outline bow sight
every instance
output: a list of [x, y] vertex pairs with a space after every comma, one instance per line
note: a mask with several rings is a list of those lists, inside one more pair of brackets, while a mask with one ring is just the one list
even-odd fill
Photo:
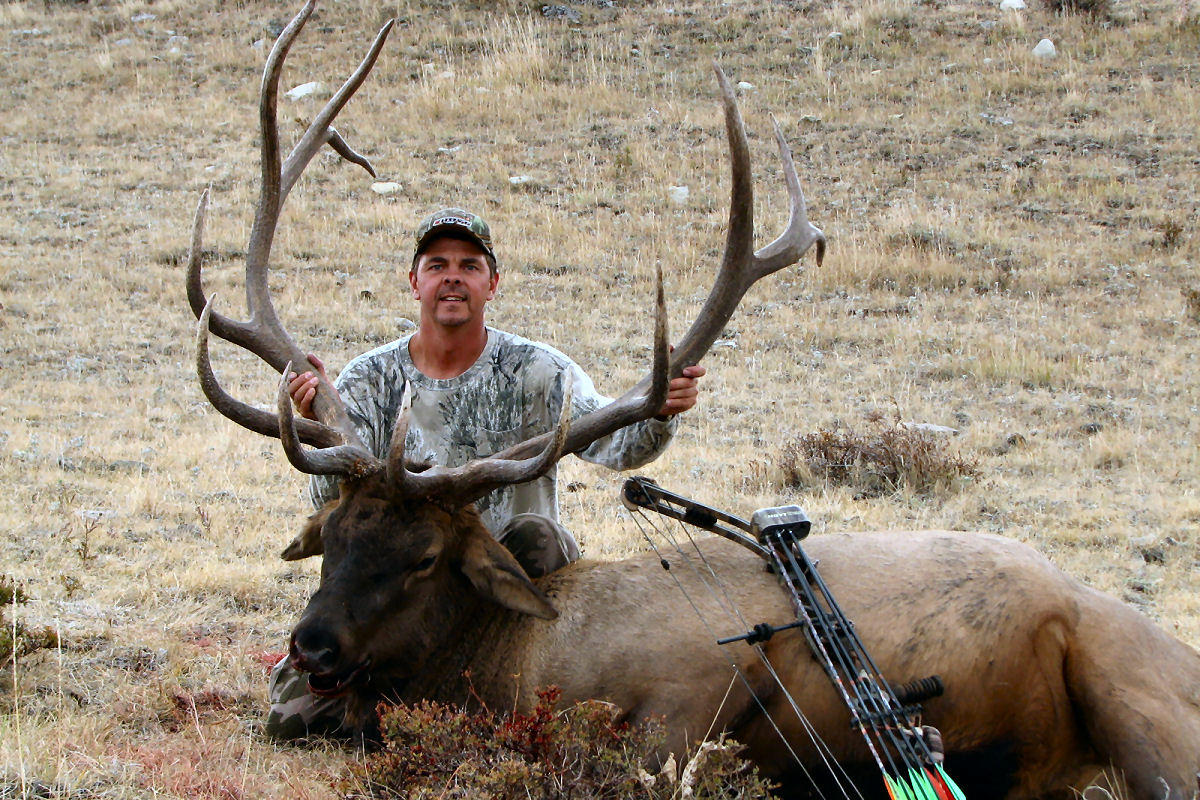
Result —
[[717, 640], [720, 645], [743, 641], [753, 645], [771, 638], [776, 632], [802, 627], [809, 646], [849, 710], [852, 725], [861, 732], [893, 800], [965, 800], [963, 793], [944, 771], [941, 734], [934, 728], [921, 724], [921, 701], [943, 694], [944, 686], [936, 675], [897, 688], [885, 680], [816, 568], [800, 544], [809, 533], [812, 525], [803, 509], [795, 505], [758, 509], [748, 521], [668, 491], [647, 478], [637, 477], [624, 481], [621, 500], [631, 510], [649, 510], [720, 535], [748, 549], [765, 560], [769, 569], [776, 574], [792, 602], [797, 619], [784, 624], [758, 623], [748, 633]]

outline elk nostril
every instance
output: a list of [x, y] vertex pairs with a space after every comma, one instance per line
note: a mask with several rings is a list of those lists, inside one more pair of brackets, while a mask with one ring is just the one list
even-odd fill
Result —
[[290, 648], [290, 657], [296, 666], [312, 672], [324, 672], [332, 670], [336, 665], [340, 655], [340, 646], [336, 637], [332, 632], [318, 628], [300, 628], [294, 632]]

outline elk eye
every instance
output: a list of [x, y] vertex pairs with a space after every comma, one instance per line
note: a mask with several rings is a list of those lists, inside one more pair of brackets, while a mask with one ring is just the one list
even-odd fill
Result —
[[428, 556], [416, 564], [413, 568], [413, 572], [421, 572], [430, 569], [436, 563], [437, 557], [435, 556]]

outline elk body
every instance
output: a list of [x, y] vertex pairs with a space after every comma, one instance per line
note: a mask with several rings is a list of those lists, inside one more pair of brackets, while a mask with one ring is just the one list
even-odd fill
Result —
[[[665, 573], [654, 556], [615, 563], [579, 562], [533, 583], [482, 524], [472, 502], [498, 486], [532, 480], [567, 454], [660, 409], [669, 379], [703, 357], [753, 282], [795, 262], [815, 243], [819, 263], [825, 239], [807, 220], [804, 199], [784, 137], [775, 129], [791, 204], [789, 224], [779, 239], [755, 253], [748, 146], [732, 90], [719, 69], [732, 167], [732, 197], [726, 248], [712, 291], [691, 328], [669, 352], [660, 277], [653, 370], [611, 405], [571, 421], [564, 412], [557, 430], [458, 467], [413, 468], [403, 456], [407, 418], [402, 410], [389, 453], [377, 457], [361, 442], [334, 387], [323, 381], [313, 405], [318, 421], [295, 419], [284, 379], [274, 414], [230, 398], [213, 376], [206, 341], [210, 331], [255, 353], [284, 376], [306, 356], [279, 323], [267, 289], [267, 262], [282, 203], [309, 161], [323, 144], [370, 170], [330, 124], [370, 71], [391, 26], [381, 30], [363, 63], [317, 116], [285, 161], [281, 159], [275, 118], [283, 59], [315, 7], [311, 0], [280, 36], [267, 60], [261, 97], [262, 187], [246, 258], [249, 321], [238, 322], [215, 312], [200, 283], [204, 198], [196, 214], [187, 295], [198, 318], [197, 367], [204, 393], [221, 413], [248, 429], [280, 438], [290, 462], [303, 472], [341, 476], [341, 499], [312, 517], [284, 555], [291, 559], [323, 554], [321, 583], [293, 632], [289, 654], [315, 694], [349, 696], [348, 726], [369, 730], [377, 700], [483, 700], [495, 708], [530, 707], [536, 688], [558, 684], [567, 700], [602, 698], [615, 702], [629, 719], [665, 716], [673, 749], [718, 730], [731, 731], [766, 772], [786, 777], [822, 760], [787, 698], [793, 698], [828, 753], [844, 764], [866, 763], [866, 752], [826, 677], [810, 656], [803, 636], [790, 630], [765, 643], [766, 663], [746, 645], [720, 648], [675, 583], [676, 576], [720, 636], [742, 631], [748, 624], [785, 621], [792, 613], [786, 597], [756, 557], [720, 540], [704, 544], [705, 555], [745, 619], [736, 621], [684, 563]], [[946, 683], [946, 696], [927, 702], [927, 721], [943, 729], [949, 769], [973, 797], [1037, 797], [1058, 792], [1110, 766], [1138, 800], [1191, 797], [1200, 765], [1200, 657], [1120, 602], [1086, 589], [1024, 546], [992, 535], [929, 532], [823, 536], [807, 547], [884, 673], [899, 683], [936, 672]], [[766, 662], [779, 672], [780, 683], [768, 678]]]
[[[377, 700], [483, 702], [492, 708], [532, 708], [536, 689], [557, 684], [565, 701], [601, 698], [615, 703], [629, 720], [665, 717], [673, 752], [714, 731], [729, 731], [765, 772], [805, 785], [784, 738], [818, 781], [824, 775], [814, 739], [853, 774], [855, 765], [870, 774], [868, 755], [845, 707], [798, 630], [777, 633], [762, 648], [817, 735], [807, 732], [752, 647], [714, 642], [762, 621], [784, 622], [793, 614], [788, 600], [760, 559], [719, 538], [703, 542], [704, 555], [730, 596], [706, 588], [697, 566], [673, 558], [669, 574], [653, 553], [619, 562], [580, 561], [531, 584], [468, 508], [449, 513], [421, 504], [394, 504], [370, 479], [344, 489], [339, 506], [308, 521], [324, 543], [322, 582], [293, 633], [293, 653], [312, 673], [309, 684], [320, 691], [350, 691], [349, 725], [369, 729]], [[899, 683], [935, 673], [945, 681], [945, 695], [925, 702], [925, 722], [942, 730], [949, 771], [971, 797], [1033, 798], [1088, 784], [1110, 766], [1122, 777], [1130, 798], [1191, 798], [1200, 766], [1200, 657], [1121, 602], [1081, 585], [1025, 545], [994, 535], [941, 532], [818, 535], [805, 544], [884, 674]], [[732, 663], [747, 677], [758, 701], [735, 675]]]

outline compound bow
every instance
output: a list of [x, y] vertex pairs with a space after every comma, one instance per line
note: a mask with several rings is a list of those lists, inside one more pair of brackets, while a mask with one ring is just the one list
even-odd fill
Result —
[[857, 634], [851, 620], [847, 618], [801, 545], [812, 525], [804, 511], [797, 505], [758, 509], [748, 521], [668, 491], [648, 479], [636, 476], [625, 481], [622, 492], [623, 503], [632, 510], [648, 509], [731, 540], [763, 558], [777, 576], [791, 600], [797, 619], [778, 626], [763, 621], [745, 634], [717, 640], [720, 645], [743, 641], [753, 645], [771, 638], [778, 631], [801, 627], [813, 652], [849, 710], [852, 725], [860, 731], [883, 778], [891, 800], [965, 800], [964, 794], [943, 769], [942, 737], [934, 727], [920, 725], [921, 702], [945, 691], [939, 676], [932, 676], [897, 688], [885, 680]]

